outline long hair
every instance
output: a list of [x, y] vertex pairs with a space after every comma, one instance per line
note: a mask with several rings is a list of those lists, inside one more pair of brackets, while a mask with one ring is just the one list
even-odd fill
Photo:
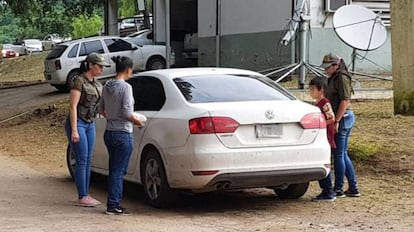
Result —
[[131, 58], [123, 56], [115, 56], [111, 58], [115, 63], [116, 65], [116, 71], [117, 73], [121, 73], [130, 68], [133, 68], [133, 62]]
[[90, 68], [90, 61], [89, 63], [86, 59], [82, 61], [81, 62], [80, 69], [82, 73], [87, 72]]
[[340, 58], [339, 65], [338, 63], [339, 69], [339, 70], [344, 72], [349, 73], [347, 66], [344, 60], [342, 59], [344, 58]]

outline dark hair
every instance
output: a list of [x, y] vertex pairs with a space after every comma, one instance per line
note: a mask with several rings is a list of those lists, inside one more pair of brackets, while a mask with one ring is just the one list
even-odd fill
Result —
[[338, 65], [340, 67], [338, 69], [342, 71], [348, 72], [348, 70], [347, 66], [342, 58], [341, 58]]
[[111, 58], [114, 62], [116, 65], [116, 71], [117, 73], [121, 73], [128, 69], [129, 68], [133, 68], [133, 62], [131, 58], [123, 56], [115, 56]]
[[314, 86], [319, 90], [324, 89], [324, 91], [327, 87], [327, 79], [325, 77], [321, 77], [317, 76], [310, 80], [309, 86]]
[[89, 62], [85, 59], [86, 60], [81, 61], [81, 63], [80, 67], [81, 73], [87, 72], [90, 68]]

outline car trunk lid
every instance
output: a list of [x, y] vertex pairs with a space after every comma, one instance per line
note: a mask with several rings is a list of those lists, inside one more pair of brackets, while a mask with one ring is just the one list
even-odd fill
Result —
[[[239, 124], [234, 131], [227, 131], [222, 129], [216, 134], [218, 138], [226, 147], [233, 148], [251, 148], [258, 147], [300, 145], [311, 143], [316, 137], [320, 131], [319, 126], [315, 127], [304, 125], [310, 121], [306, 120], [314, 116], [319, 117], [320, 113], [319, 109], [309, 104], [296, 100], [282, 100], [278, 101], [259, 101], [252, 104], [252, 102], [211, 103], [196, 104], [200, 107], [205, 108], [213, 119], [217, 119], [221, 122], [226, 123], [225, 121], [220, 121], [220, 119], [225, 119], [230, 127], [235, 127], [235, 122]], [[233, 121], [228, 120], [233, 119]]]

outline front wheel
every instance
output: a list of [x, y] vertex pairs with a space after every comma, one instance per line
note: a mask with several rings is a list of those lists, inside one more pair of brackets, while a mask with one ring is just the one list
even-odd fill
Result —
[[288, 187], [283, 189], [277, 188], [274, 189], [274, 191], [278, 196], [279, 198], [284, 199], [297, 199], [303, 196], [306, 192], [309, 186], [309, 182], [306, 183], [294, 184], [289, 185]]
[[73, 181], [75, 177], [76, 162], [76, 159], [75, 154], [71, 148], [70, 144], [68, 144], [67, 149], [66, 160], [68, 169], [70, 174], [72, 178]]
[[156, 150], [150, 150], [147, 154], [142, 167], [142, 182], [143, 184], [145, 197], [148, 203], [153, 206], [158, 208], [162, 208], [170, 206], [175, 195], [174, 191], [170, 188], [167, 180], [164, 166], [159, 154]]

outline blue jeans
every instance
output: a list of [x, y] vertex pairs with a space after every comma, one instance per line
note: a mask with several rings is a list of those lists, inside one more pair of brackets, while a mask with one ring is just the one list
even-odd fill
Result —
[[65, 126], [66, 134], [68, 138], [70, 146], [74, 152], [76, 160], [75, 177], [75, 181], [78, 193], [78, 198], [80, 199], [85, 196], [89, 195], [89, 190], [91, 170], [91, 160], [95, 144], [96, 133], [95, 128], [95, 122], [90, 123], [86, 122], [81, 119], [77, 119], [77, 128], [80, 139], [78, 143], [71, 143], [71, 129], [70, 120], [67, 118]]
[[110, 131], [106, 130], [104, 134], [104, 138], [105, 144], [107, 148], [109, 156], [109, 166], [108, 187], [107, 208], [115, 208], [120, 206], [122, 197], [123, 189], [123, 176], [126, 174], [133, 147], [133, 134], [131, 133], [119, 131]]
[[347, 110], [344, 117], [341, 120], [339, 124], [338, 133], [335, 134], [335, 138], [336, 148], [334, 154], [335, 183], [334, 190], [343, 190], [344, 184], [344, 179], [346, 175], [350, 191], [351, 190], [355, 190], [358, 188], [357, 183], [357, 179], [355, 173], [354, 167], [352, 162], [348, 155], [348, 141], [353, 127], [355, 123], [355, 115], [351, 110]]
[[[318, 181], [319, 183], [320, 188], [324, 191], [329, 192], [331, 194], [335, 193], [334, 192], [332, 183], [331, 174], [331, 169], [328, 174], [325, 178]], [[331, 155], [333, 152], [333, 148], [331, 151]]]

